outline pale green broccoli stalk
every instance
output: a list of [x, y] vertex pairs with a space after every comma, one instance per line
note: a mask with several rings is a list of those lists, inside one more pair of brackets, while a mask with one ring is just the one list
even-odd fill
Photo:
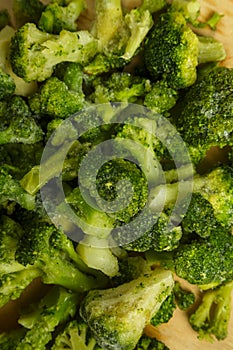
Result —
[[53, 2], [47, 5], [42, 13], [38, 24], [39, 28], [45, 32], [50, 33], [59, 34], [61, 30], [76, 31], [77, 29], [77, 21], [81, 13], [85, 9], [86, 3], [85, 5], [85, 0], [68, 0], [64, 2], [64, 6], [56, 2]]
[[121, 349], [134, 350], [141, 337], [145, 326], [149, 324], [151, 318], [158, 310], [163, 302], [171, 292], [174, 284], [172, 273], [161, 269], [156, 269], [129, 282], [114, 288], [103, 290], [94, 290], [89, 292], [82, 302], [80, 308], [80, 314], [91, 330], [99, 345], [109, 349]]
[[72, 62], [77, 62], [81, 64], [86, 64], [97, 53], [98, 49], [97, 41], [88, 31], [82, 30], [84, 31], [71, 32], [63, 29], [58, 35], [46, 33], [41, 31], [32, 23], [27, 23], [17, 30], [11, 41], [10, 56], [10, 61], [14, 72], [23, 79], [28, 82], [35, 80], [42, 81], [46, 79], [52, 75], [54, 66], [59, 63], [67, 61]]
[[13, 13], [16, 21], [17, 27], [21, 27], [25, 23], [29, 22], [37, 24], [43, 11], [45, 7], [45, 5], [39, 0], [13, 0]]
[[214, 289], [210, 289], [204, 293], [200, 304], [196, 310], [189, 319], [190, 323], [194, 330], [198, 332], [200, 339], [204, 339], [212, 342], [214, 338], [221, 340], [225, 339], [228, 334], [228, 329], [230, 317], [231, 307], [231, 296], [233, 288], [233, 282], [229, 282]]
[[15, 83], [12, 77], [8, 74], [6, 74], [0, 67], [0, 100], [4, 98], [13, 94], [15, 90]]
[[66, 326], [63, 331], [62, 331], [57, 335], [53, 344], [51, 350], [61, 350], [65, 349], [76, 350], [104, 350], [99, 347], [95, 339], [91, 333], [89, 328], [86, 323], [79, 319], [75, 320], [69, 322]]
[[60, 287], [55, 286], [37, 303], [32, 306], [32, 311], [21, 315], [18, 321], [20, 325], [21, 325], [28, 329], [25, 335], [18, 345], [16, 349], [21, 350], [37, 349], [40, 350], [45, 349], [46, 343], [47, 345], [52, 338], [52, 333], [58, 325], [68, 320], [75, 315], [78, 304], [80, 301], [80, 295], [72, 292]]
[[80, 241], [76, 249], [83, 261], [91, 268], [102, 271], [106, 275], [110, 277], [116, 276], [119, 270], [118, 261], [117, 257], [113, 255], [112, 251], [109, 247], [108, 239], [101, 239], [90, 235], [86, 235], [83, 240]]

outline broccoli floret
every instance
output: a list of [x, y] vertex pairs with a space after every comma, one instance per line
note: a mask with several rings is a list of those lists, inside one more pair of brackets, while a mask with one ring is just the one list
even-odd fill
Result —
[[233, 69], [222, 67], [216, 67], [215, 69], [201, 77], [187, 92], [180, 103], [177, 104], [172, 115], [172, 122], [176, 127], [186, 144], [193, 162], [196, 165], [205, 157], [206, 151], [215, 146], [221, 147], [233, 145], [232, 110], [232, 101], [233, 97], [232, 92]]
[[194, 233], [198, 235], [203, 238], [208, 237], [211, 233], [213, 228], [217, 226], [217, 221], [215, 216], [213, 207], [209, 201], [203, 197], [201, 193], [193, 193], [190, 203], [189, 203], [187, 211], [184, 216], [182, 220], [182, 229], [188, 240], [190, 235], [190, 234]]
[[176, 281], [175, 284], [173, 291], [174, 291], [175, 299], [176, 302], [178, 306], [181, 310], [186, 310], [194, 304], [195, 300], [195, 296], [192, 292], [182, 288], [180, 283]]
[[5, 26], [10, 25], [10, 17], [9, 13], [7, 9], [2, 9], [4, 10], [0, 10], [0, 30], [2, 30]]
[[43, 350], [52, 338], [52, 333], [58, 325], [68, 320], [75, 315], [78, 304], [80, 300], [80, 295], [72, 292], [60, 287], [55, 286], [38, 302], [34, 305], [31, 305], [32, 311], [22, 313], [18, 321], [23, 326], [28, 329], [25, 335], [16, 348], [18, 350], [28, 350], [34, 349]]
[[15, 90], [15, 83], [12, 77], [8, 74], [4, 73], [2, 69], [0, 67], [0, 100], [4, 98], [13, 94]]
[[69, 322], [66, 326], [64, 330], [59, 333], [56, 337], [53, 345], [52, 346], [51, 350], [61, 350], [65, 349], [76, 350], [103, 350], [98, 345], [95, 339], [92, 335], [89, 328], [86, 323], [79, 319], [75, 320]]
[[50, 77], [41, 85], [40, 90], [33, 95], [29, 99], [29, 104], [31, 109], [34, 113], [42, 115], [46, 115], [57, 118], [66, 118], [70, 116], [76, 112], [82, 109], [84, 105], [84, 96], [82, 92], [81, 93], [71, 90], [69, 90], [67, 85], [56, 77]]
[[4, 167], [1, 167], [0, 172], [0, 203], [5, 205], [6, 207], [8, 203], [9, 202], [13, 202], [17, 203], [24, 208], [28, 210], [30, 210], [34, 209], [35, 204], [35, 200], [34, 196], [31, 195], [26, 192], [21, 186], [18, 180], [14, 179]]
[[97, 45], [97, 41], [89, 32], [84, 30], [75, 32], [71, 32], [63, 29], [58, 35], [46, 33], [40, 30], [32, 23], [27, 23], [17, 30], [11, 41], [10, 54], [10, 61], [14, 72], [23, 79], [28, 82], [35, 80], [42, 81], [51, 76], [55, 65], [62, 62], [68, 61], [73, 62], [77, 62], [81, 64], [86, 64], [96, 54], [98, 49]]
[[146, 66], [151, 76], [154, 80], [163, 79], [168, 83], [170, 88], [179, 89], [185, 88], [192, 85], [196, 81], [197, 75], [196, 69], [199, 62], [219, 61], [224, 59], [226, 54], [222, 44], [212, 39], [205, 39], [200, 41], [198, 37], [187, 24], [186, 20], [182, 14], [182, 12], [174, 11], [168, 11], [165, 13], [161, 14], [158, 20], [148, 35], [145, 44], [145, 49], [144, 53]]
[[134, 350], [143, 332], [144, 327], [149, 323], [151, 318], [158, 310], [163, 302], [171, 292], [174, 284], [171, 272], [159, 269], [156, 269], [141, 276], [136, 279], [117, 287], [103, 290], [90, 291], [81, 303], [80, 310], [80, 314], [91, 330], [99, 345], [109, 349], [123, 349]]
[[41, 141], [43, 137], [43, 133], [41, 128], [36, 122], [35, 118], [32, 116], [28, 106], [22, 97], [13, 95], [10, 98], [0, 101], [0, 144], [16, 143], [33, 144]]
[[42, 223], [33, 222], [32, 224], [28, 223], [27, 228], [28, 228], [20, 240], [16, 253], [16, 260], [26, 267], [31, 266], [40, 270], [42, 277], [42, 281], [47, 284], [57, 284], [77, 292], [82, 292], [94, 288], [98, 285], [106, 284], [106, 280], [100, 278], [96, 278], [92, 275], [87, 274], [81, 271], [84, 269], [86, 270], [85, 265], [75, 251], [72, 243], [68, 237], [62, 232], [55, 228], [53, 225], [41, 222]]
[[232, 280], [233, 274], [232, 266], [233, 250], [233, 237], [231, 233], [231, 229], [227, 229], [221, 226], [217, 227], [219, 228], [214, 229], [209, 237], [203, 240], [194, 240], [189, 243], [181, 244], [175, 252], [173, 257], [176, 274], [180, 277], [185, 279], [192, 284], [198, 285], [203, 289], [207, 289], [225, 282]]
[[187, 22], [191, 22], [192, 24], [196, 24], [198, 16], [199, 16], [201, 6], [199, 1], [197, 0], [173, 0], [171, 6], [169, 10], [172, 11], [177, 11], [182, 13]]
[[78, 93], [80, 93], [80, 97], [83, 93], [83, 81], [84, 79], [83, 68], [79, 63], [73, 62], [64, 62], [59, 64], [55, 67], [54, 74], [52, 74], [65, 83], [69, 90], [74, 91]]
[[198, 331], [199, 338], [211, 341], [215, 338], [219, 340], [222, 340], [226, 338], [228, 334], [228, 328], [230, 316], [231, 306], [231, 296], [233, 288], [233, 282], [229, 282], [218, 287], [214, 289], [209, 290], [204, 293], [200, 304], [196, 310], [189, 319], [190, 323], [194, 330]]
[[148, 87], [149, 90], [149, 81], [143, 78], [138, 77], [126, 72], [113, 72], [110, 76], [104, 77], [99, 77], [94, 80], [93, 83], [94, 92], [89, 96], [90, 100], [96, 103], [121, 102], [130, 102], [132, 103], [137, 102], [138, 99], [144, 95]]
[[156, 313], [157, 314], [153, 315], [150, 321], [150, 324], [156, 327], [157, 326], [161, 324], [166, 323], [171, 319], [176, 308], [174, 293], [173, 293], [167, 297], [163, 302], [159, 309]]
[[76, 22], [79, 17], [81, 13], [85, 8], [86, 4], [85, 5], [85, 0], [66, 0], [64, 6], [63, 6], [56, 2], [51, 3], [47, 5], [41, 15], [38, 26], [42, 30], [49, 33], [59, 34], [61, 30], [76, 31], [77, 29], [77, 24]]
[[18, 329], [2, 333], [0, 333], [0, 344], [1, 350], [9, 350], [16, 349], [18, 345], [25, 335], [26, 331], [27, 330], [22, 327]]
[[135, 349], [136, 350], [169, 350], [169, 349], [165, 344], [160, 341], [159, 341], [155, 338], [151, 338], [145, 335], [143, 335], [140, 339]]
[[45, 5], [39, 0], [13, 0], [13, 11], [17, 26], [20, 27], [24, 24], [28, 22], [36, 23], [37, 24], [43, 11], [45, 7]]

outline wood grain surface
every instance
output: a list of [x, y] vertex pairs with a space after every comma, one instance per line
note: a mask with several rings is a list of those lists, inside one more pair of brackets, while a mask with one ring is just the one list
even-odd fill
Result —
[[[178, 310], [176, 310], [172, 319], [166, 325], [162, 325], [155, 330], [153, 327], [148, 327], [146, 331], [149, 334], [154, 335], [161, 340], [172, 350], [233, 350], [233, 311], [232, 313], [229, 328], [229, 334], [226, 340], [220, 342], [216, 341], [212, 343], [199, 340], [195, 331], [193, 331], [188, 322], [188, 313]], [[199, 0], [201, 4], [201, 12], [200, 19], [204, 21], [212, 15], [216, 11], [221, 14], [223, 14], [223, 16], [217, 27], [217, 29], [214, 33], [207, 29], [202, 29], [200, 32], [207, 35], [212, 35], [223, 43], [227, 53], [227, 57], [222, 65], [233, 68], [233, 0]], [[12, 302], [0, 310], [0, 331], [10, 327], [15, 326], [20, 302], [16, 301], [17, 302]], [[25, 304], [29, 300], [33, 300], [39, 295], [43, 295], [45, 288], [40, 282], [36, 281], [32, 285], [23, 295], [21, 302]], [[87, 21], [89, 21], [93, 12], [93, 0], [88, 0], [89, 6], [89, 10], [80, 22], [80, 26], [85, 25]], [[0, 8], [10, 8], [12, 1], [6, 0], [0, 0]], [[129, 7], [136, 3], [140, 3], [140, 0], [123, 0], [124, 6]], [[197, 304], [199, 299], [200, 294], [196, 287], [186, 284], [186, 287], [193, 290], [197, 297]], [[232, 303], [232, 311], [233, 309], [233, 301]]]

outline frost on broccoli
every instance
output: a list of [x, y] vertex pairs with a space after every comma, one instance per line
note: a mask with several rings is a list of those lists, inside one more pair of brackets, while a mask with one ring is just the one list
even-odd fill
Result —
[[171, 292], [174, 284], [171, 272], [159, 269], [156, 269], [141, 276], [134, 280], [111, 289], [90, 291], [82, 302], [80, 310], [81, 316], [90, 328], [99, 345], [109, 349], [122, 349], [133, 350], [136, 346], [143, 332], [144, 327], [149, 324], [152, 317], [158, 310], [162, 303]]

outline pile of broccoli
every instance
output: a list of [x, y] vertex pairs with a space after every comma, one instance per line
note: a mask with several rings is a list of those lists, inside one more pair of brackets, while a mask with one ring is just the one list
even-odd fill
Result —
[[[213, 38], [197, 34], [196, 28], [207, 26], [214, 30], [222, 16], [216, 13], [205, 23], [199, 21], [200, 5], [198, 0], [144, 0], [133, 8], [123, 6], [120, 0], [96, 1], [92, 21], [85, 21], [89, 14], [88, 2], [84, 0], [52, 0], [47, 4], [39, 0], [13, 0], [13, 22], [7, 10], [0, 10], [0, 308], [19, 299], [35, 279], [47, 286], [45, 294], [17, 311], [17, 328], [10, 330], [0, 327], [0, 349], [5, 350], [108, 350], [112, 349], [133, 350], [168, 350], [167, 346], [150, 334], [158, 334], [157, 326], [169, 322], [177, 308], [188, 311], [189, 322], [201, 340], [222, 340], [227, 337], [231, 310], [230, 306], [233, 287], [233, 166], [233, 69], [220, 65], [227, 56], [223, 44]], [[191, 285], [198, 286], [202, 297], [198, 306]], [[209, 163], [209, 155], [217, 151], [221, 156]], [[184, 289], [178, 278], [189, 283], [191, 288]]]

